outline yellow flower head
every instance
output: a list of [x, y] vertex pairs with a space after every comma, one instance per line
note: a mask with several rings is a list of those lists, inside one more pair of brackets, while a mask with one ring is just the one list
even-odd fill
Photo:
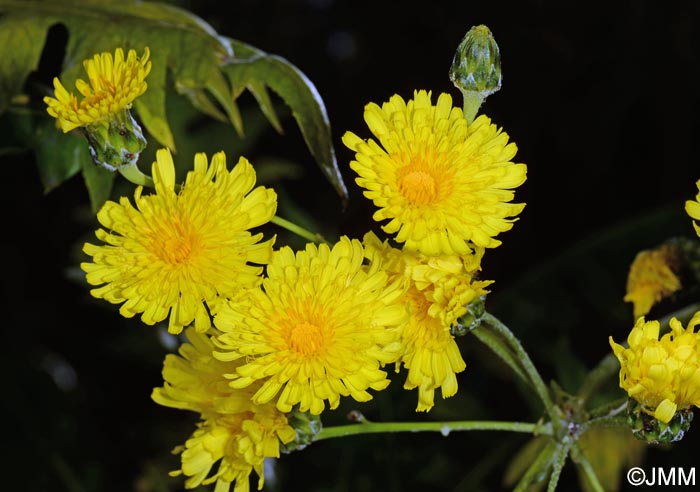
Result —
[[263, 465], [265, 458], [280, 457], [280, 442], [289, 443], [296, 437], [295, 431], [288, 423], [286, 415], [278, 411], [273, 404], [256, 405], [250, 400], [254, 388], [241, 390], [231, 388], [224, 374], [234, 370], [238, 362], [221, 362], [212, 357], [213, 345], [208, 336], [190, 328], [186, 332], [189, 342], [180, 347], [180, 355], [169, 354], [166, 358], [163, 371], [164, 387], [154, 389], [152, 398], [161, 405], [200, 412], [202, 419], [194, 433], [179, 450], [181, 454], [181, 468], [170, 475], [177, 476], [183, 474], [187, 476], [186, 487], [191, 488], [216, 482], [216, 492], [228, 492], [233, 484], [235, 492], [247, 492], [249, 488], [249, 476], [254, 469], [259, 477], [259, 489], [263, 484]]
[[699, 334], [693, 330], [700, 322], [700, 311], [690, 321], [686, 330], [675, 317], [670, 322], [671, 331], [659, 338], [659, 321], [645, 321], [643, 317], [639, 318], [628, 337], [629, 349], [609, 339], [612, 348], [621, 365], [620, 374], [620, 387], [643, 406], [644, 410], [658, 420], [667, 423], [672, 419], [677, 410], [700, 405], [700, 354]]
[[340, 396], [350, 396], [358, 401], [366, 401], [372, 398], [367, 389], [382, 390], [390, 383], [385, 372], [379, 369], [383, 364], [395, 362], [398, 356], [398, 327], [406, 321], [407, 316], [404, 306], [398, 302], [403, 292], [398, 285], [388, 283], [386, 274], [376, 266], [368, 268], [363, 265], [364, 251], [359, 241], [343, 237], [334, 246], [308, 244], [305, 250], [295, 253], [287, 246], [275, 252], [262, 285], [220, 307], [215, 318], [215, 325], [223, 332], [216, 341], [221, 350], [214, 355], [221, 360], [246, 359], [231, 376], [231, 386], [242, 388], [262, 379], [262, 385], [252, 398], [255, 403], [261, 404], [275, 399], [278, 410], [289, 412], [295, 404], [300, 403], [299, 410], [317, 415], [323, 411], [326, 399], [332, 409], [338, 407]]
[[92, 124], [130, 107], [133, 101], [147, 90], [145, 79], [151, 70], [150, 53], [146, 46], [143, 56], [138, 58], [134, 50], [130, 50], [125, 58], [123, 49], [117, 48], [113, 57], [111, 53], [96, 54], [92, 59], [86, 59], [83, 63], [90, 84], [79, 78], [74, 85], [84, 97], [80, 102], [74, 94], [67, 91], [58, 78], [54, 78], [55, 98], [46, 96], [43, 101], [48, 105], [47, 112], [58, 120], [64, 133], [79, 127]]
[[475, 278], [480, 266], [483, 248], [478, 248], [474, 253], [462, 257], [451, 255], [429, 257], [419, 253], [393, 248], [385, 242], [381, 243], [374, 234], [370, 233], [363, 238], [370, 263], [379, 262], [392, 279], [400, 282], [407, 288], [403, 300], [410, 314], [409, 322], [401, 329], [402, 356], [399, 362], [409, 369], [404, 389], [419, 389], [417, 411], [429, 411], [434, 405], [434, 391], [441, 387], [442, 398], [446, 398], [455, 395], [458, 389], [456, 374], [467, 368], [449, 327], [467, 312], [467, 305], [480, 296], [487, 293], [486, 288], [493, 281], [480, 281]]
[[367, 190], [363, 193], [379, 208], [372, 217], [377, 221], [390, 220], [383, 228], [387, 233], [396, 234], [395, 239], [407, 248], [428, 255], [468, 255], [471, 251], [470, 242], [479, 247], [497, 247], [500, 243], [494, 236], [510, 229], [515, 218], [525, 205], [509, 203], [514, 197], [513, 190], [526, 180], [526, 165], [511, 162], [516, 152], [516, 145], [508, 142], [508, 135], [497, 128], [488, 117], [481, 115], [469, 126], [460, 108], [452, 107], [451, 95], [441, 94], [434, 106], [429, 91], [416, 91], [413, 100], [406, 102], [396, 94], [380, 107], [372, 102], [365, 107], [365, 119], [371, 132], [378, 138], [379, 144], [372, 139], [364, 140], [349, 131], [343, 137], [343, 143], [357, 154], [349, 166], [358, 173], [357, 184]]
[[[699, 193], [696, 195], [695, 200], [690, 200], [686, 201], [685, 205], [685, 209], [687, 213], [691, 218], [696, 220], [700, 220], [700, 180], [696, 182], [696, 186], [698, 187]], [[693, 221], [693, 225], [697, 235], [700, 236], [700, 227], [697, 222]]]
[[142, 186], [135, 191], [136, 208], [124, 197], [117, 203], [108, 201], [96, 216], [104, 228], [97, 230], [96, 237], [107, 244], [99, 246], [86, 243], [83, 250], [92, 258], [92, 262], [80, 264], [90, 285], [100, 286], [91, 291], [93, 296], [121, 305], [120, 313], [128, 318], [140, 313], [143, 322], [152, 325], [169, 317], [169, 332], [178, 333], [193, 321], [198, 331], [205, 332], [211, 325], [206, 306], [211, 307], [221, 298], [228, 298], [240, 290], [259, 285], [263, 268], [248, 263], [266, 264], [272, 255], [272, 240], [261, 243], [262, 233], [252, 235], [248, 230], [270, 221], [276, 210], [276, 195], [273, 190], [259, 186], [254, 188], [256, 177], [253, 167], [243, 156], [229, 173], [226, 167], [226, 158], [223, 152], [215, 154], [209, 166], [205, 153], [195, 155], [193, 170], [189, 172], [180, 191], [176, 192], [174, 163], [168, 149], [160, 149], [152, 169], [156, 194], [142, 196]]
[[667, 244], [653, 250], [644, 250], [637, 254], [630, 268], [627, 280], [627, 292], [623, 300], [633, 303], [634, 318], [648, 314], [653, 305], [681, 289], [681, 283], [677, 273], [679, 266], [679, 249], [676, 245]]

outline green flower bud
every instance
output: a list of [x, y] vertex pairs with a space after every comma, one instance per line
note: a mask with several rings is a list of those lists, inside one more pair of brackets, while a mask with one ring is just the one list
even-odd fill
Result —
[[636, 438], [653, 444], [677, 442], [681, 440], [689, 429], [693, 418], [693, 413], [692, 408], [678, 410], [673, 417], [668, 423], [661, 422], [648, 413], [649, 409], [645, 410], [643, 406], [631, 397], [628, 402], [627, 413], [627, 422]]
[[470, 123], [474, 118], [482, 102], [491, 94], [500, 89], [502, 79], [500, 53], [498, 46], [490, 30], [485, 25], [479, 25], [471, 28], [464, 37], [456, 51], [449, 73], [450, 80], [463, 94], [465, 101], [465, 116]]
[[124, 167], [135, 166], [139, 156], [146, 146], [147, 142], [139, 125], [131, 115], [127, 108], [111, 115], [106, 119], [85, 126], [84, 130], [88, 141], [91, 154], [95, 163], [111, 171], [115, 171]]
[[307, 412], [300, 412], [296, 405], [291, 412], [287, 414], [288, 424], [295, 429], [296, 434], [296, 438], [292, 441], [286, 444], [281, 443], [281, 452], [288, 453], [305, 448], [308, 444], [312, 443], [315, 437], [322, 429], [322, 423], [319, 415], [313, 415]]

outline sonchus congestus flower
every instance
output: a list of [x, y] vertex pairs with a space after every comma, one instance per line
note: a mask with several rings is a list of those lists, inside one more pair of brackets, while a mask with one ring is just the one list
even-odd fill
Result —
[[693, 330], [700, 322], [700, 311], [692, 317], [685, 329], [677, 319], [673, 318], [670, 323], [671, 331], [659, 338], [660, 325], [658, 321], [646, 321], [643, 317], [639, 318], [628, 337], [628, 349], [617, 343], [610, 337], [609, 342], [621, 366], [619, 377], [620, 387], [642, 406], [642, 410], [661, 422], [669, 423], [677, 411], [700, 405], [700, 335]]
[[524, 204], [509, 203], [514, 197], [514, 190], [526, 180], [526, 165], [511, 162], [516, 153], [516, 145], [508, 142], [508, 135], [495, 126], [488, 117], [481, 115], [469, 125], [461, 108], [452, 107], [451, 95], [441, 93], [434, 106], [429, 91], [416, 91], [413, 99], [407, 102], [396, 94], [381, 106], [371, 102], [365, 109], [365, 121], [380, 143], [372, 139], [364, 140], [349, 131], [343, 137], [343, 143], [357, 154], [349, 166], [358, 174], [357, 184], [365, 189], [364, 194], [379, 208], [372, 217], [378, 221], [390, 221], [381, 227], [407, 248], [428, 255], [467, 255], [471, 253], [470, 242], [479, 247], [493, 248], [501, 244], [494, 236], [510, 229], [515, 218], [523, 210]]
[[215, 342], [219, 349], [214, 355], [221, 360], [245, 360], [230, 376], [232, 387], [243, 388], [262, 380], [262, 387], [253, 395], [253, 402], [261, 404], [274, 400], [279, 411], [288, 412], [298, 403], [300, 411], [318, 415], [323, 411], [327, 401], [331, 409], [338, 407], [341, 395], [363, 402], [372, 399], [368, 389], [383, 390], [389, 383], [386, 372], [380, 369], [385, 364], [395, 362], [399, 356], [399, 328], [407, 319], [406, 307], [399, 301], [404, 292], [399, 285], [388, 281], [388, 275], [376, 264], [368, 267], [363, 264], [364, 252], [361, 242], [343, 237], [333, 246], [308, 244], [304, 250], [295, 253], [287, 246], [274, 253], [261, 287], [253, 289], [221, 306], [217, 311], [214, 322], [222, 333]]
[[230, 492], [232, 485], [234, 492], [249, 492], [249, 475], [254, 470], [259, 478], [258, 487], [262, 489], [264, 477], [263, 468], [265, 458], [276, 458], [280, 456], [280, 445], [292, 442], [296, 435], [285, 414], [277, 410], [273, 404], [256, 405], [250, 400], [257, 387], [252, 386], [243, 390], [231, 388], [224, 374], [234, 371], [240, 361], [225, 362], [214, 359], [212, 353], [214, 348], [208, 334], [197, 333], [192, 327], [186, 331], [188, 342], [179, 347], [179, 355], [170, 354], [166, 356], [163, 370], [164, 386], [153, 390], [152, 399], [163, 406], [199, 412], [201, 419], [195, 431], [182, 447], [175, 449], [181, 455], [181, 468], [170, 475], [177, 476], [183, 474], [188, 477], [184, 486], [191, 488], [216, 482], [215, 492]]
[[169, 317], [168, 330], [176, 334], [192, 322], [199, 332], [205, 331], [212, 325], [208, 310], [220, 299], [230, 297], [240, 290], [257, 286], [261, 280], [262, 266], [271, 259], [273, 239], [261, 243], [262, 233], [253, 234], [249, 230], [269, 222], [276, 212], [276, 193], [272, 190], [261, 186], [255, 187], [256, 175], [250, 163], [242, 156], [230, 172], [226, 169], [226, 155], [222, 151], [214, 155], [209, 166], [205, 153], [195, 155], [193, 170], [189, 172], [182, 187], [177, 191], [175, 181], [175, 168], [169, 150], [160, 149], [152, 166], [155, 194], [142, 195], [142, 187], [137, 187], [134, 199], [135, 207], [124, 197], [119, 203], [108, 201], [96, 216], [104, 228], [97, 230], [96, 235], [105, 245], [84, 244], [84, 250], [93, 260], [80, 265], [86, 273], [87, 282], [98, 287], [90, 291], [94, 296], [121, 305], [120, 313], [128, 318], [140, 313], [143, 322], [152, 325]]
[[675, 244], [665, 244], [655, 249], [642, 251], [637, 254], [630, 268], [627, 280], [627, 291], [623, 301], [633, 302], [633, 311], [635, 319], [649, 313], [653, 305], [666, 298], [681, 289], [681, 283], [679, 275], [681, 260], [681, 251], [679, 246]]
[[145, 92], [148, 86], [145, 80], [151, 69], [150, 52], [146, 46], [143, 55], [139, 58], [134, 50], [130, 50], [125, 58], [123, 49], [117, 48], [114, 54], [106, 53], [97, 54], [91, 59], [87, 59], [83, 63], [89, 82], [79, 79], [75, 83], [77, 89], [84, 98], [79, 101], [74, 94], [68, 92], [58, 78], [54, 78], [54, 97], [45, 96], [44, 101], [48, 106], [47, 110], [50, 115], [56, 118], [63, 132], [68, 132], [77, 128], [83, 128], [90, 145], [90, 151], [96, 163], [114, 171], [123, 166], [135, 166], [139, 154], [147, 144], [140, 127], [130, 114], [129, 110], [134, 100]]
[[410, 250], [393, 248], [386, 242], [382, 243], [372, 232], [364, 236], [366, 254], [371, 264], [378, 263], [388, 272], [392, 280], [402, 283], [406, 291], [402, 299], [410, 315], [409, 321], [401, 330], [402, 355], [397, 364], [397, 371], [403, 364], [408, 370], [404, 389], [418, 388], [418, 400], [417, 411], [429, 411], [434, 405], [434, 392], [440, 388], [443, 399], [455, 395], [458, 388], [456, 374], [463, 371], [466, 366], [450, 328], [467, 310], [467, 305], [487, 292], [485, 288], [493, 282], [476, 279], [484, 249], [476, 248], [474, 252], [464, 256], [448, 255], [430, 257]]

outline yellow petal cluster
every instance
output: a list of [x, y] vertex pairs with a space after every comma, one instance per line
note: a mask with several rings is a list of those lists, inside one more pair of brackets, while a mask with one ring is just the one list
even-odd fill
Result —
[[407, 102], [396, 94], [381, 106], [371, 102], [365, 109], [365, 121], [379, 143], [371, 139], [364, 140], [349, 131], [343, 137], [343, 143], [357, 154], [349, 166], [358, 174], [357, 184], [365, 189], [364, 195], [379, 208], [372, 217], [378, 221], [389, 221], [381, 227], [407, 248], [428, 255], [467, 255], [471, 253], [471, 242], [478, 247], [494, 248], [501, 243], [494, 236], [510, 229], [515, 218], [523, 210], [524, 204], [513, 204], [514, 190], [526, 180], [526, 165], [511, 162], [517, 152], [515, 144], [483, 114], [471, 124], [467, 123], [461, 108], [453, 107], [450, 94], [440, 94], [434, 106], [431, 101], [431, 92], [416, 91], [413, 99]]
[[280, 454], [280, 442], [287, 443], [295, 439], [295, 431], [288, 423], [286, 415], [278, 411], [273, 404], [255, 405], [250, 398], [254, 388], [243, 390], [235, 390], [229, 386], [224, 374], [235, 370], [239, 362], [222, 362], [212, 357], [213, 346], [208, 335], [198, 333], [192, 327], [185, 331], [189, 342], [182, 345], [178, 355], [171, 354], [166, 357], [163, 372], [165, 383], [163, 387], [154, 389], [152, 397], [159, 404], [170, 407], [190, 410], [200, 413], [201, 420], [193, 434], [179, 450], [181, 454], [181, 468], [170, 474], [174, 476], [184, 474], [187, 478], [185, 484], [188, 489], [216, 482], [215, 492], [229, 492], [233, 486], [233, 492], [249, 492], [249, 475], [254, 470], [259, 477], [258, 488], [262, 488], [264, 478], [263, 467], [265, 458], [277, 458]]
[[361, 403], [372, 398], [367, 389], [382, 390], [390, 383], [380, 366], [396, 361], [399, 354], [398, 329], [407, 319], [406, 311], [399, 300], [403, 292], [399, 286], [388, 281], [388, 275], [376, 265], [367, 267], [363, 264], [364, 251], [360, 241], [343, 237], [333, 246], [308, 244], [304, 250], [295, 252], [287, 246], [274, 253], [261, 287], [254, 289], [218, 307], [214, 323], [222, 333], [217, 338], [215, 356], [221, 360], [244, 360], [230, 375], [232, 387], [245, 388], [257, 381], [263, 382], [252, 398], [256, 405], [274, 401], [279, 411], [288, 412], [298, 403], [300, 411], [320, 415], [327, 401], [331, 408], [337, 408], [341, 396], [350, 396]]
[[58, 78], [54, 78], [54, 97], [45, 96], [44, 101], [47, 105], [47, 112], [57, 119], [63, 131], [68, 132], [76, 128], [95, 123], [119, 111], [129, 108], [134, 100], [145, 92], [148, 86], [145, 80], [151, 69], [150, 52], [147, 46], [139, 59], [135, 50], [130, 50], [125, 58], [123, 48], [117, 48], [113, 56], [108, 52], [97, 54], [91, 59], [87, 59], [83, 63], [89, 82], [79, 79], [75, 83], [77, 89], [84, 98], [79, 101], [74, 94], [67, 91]]
[[670, 244], [665, 244], [655, 249], [642, 251], [637, 254], [630, 268], [627, 280], [627, 291], [623, 301], [633, 302], [633, 310], [635, 319], [649, 313], [653, 305], [681, 289], [681, 282], [677, 273], [679, 265], [679, 250], [677, 246]]
[[614, 342], [611, 336], [609, 340], [612, 348], [621, 365], [619, 377], [620, 387], [643, 406], [644, 410], [658, 420], [667, 423], [672, 419], [677, 410], [686, 409], [692, 406], [700, 406], [700, 335], [693, 330], [700, 322], [700, 311], [692, 317], [685, 329], [677, 319], [673, 318], [670, 323], [671, 331], [665, 334], [659, 339], [660, 326], [658, 321], [646, 321], [643, 317], [639, 318], [628, 337], [628, 349]]
[[135, 207], [124, 197], [119, 203], [108, 201], [96, 215], [104, 229], [98, 229], [96, 235], [105, 245], [85, 244], [83, 251], [92, 257], [92, 262], [81, 263], [89, 284], [99, 286], [91, 291], [93, 296], [121, 305], [120, 313], [127, 318], [141, 313], [142, 322], [152, 325], [169, 317], [169, 332], [178, 333], [193, 321], [198, 331], [204, 332], [212, 325], [207, 308], [243, 289], [258, 286], [261, 280], [262, 267], [250, 264], [264, 265], [271, 257], [273, 239], [261, 243], [262, 233], [251, 234], [250, 229], [268, 222], [276, 212], [276, 195], [273, 190], [255, 185], [256, 175], [250, 163], [242, 156], [231, 171], [227, 170], [225, 153], [214, 154], [210, 166], [204, 153], [195, 155], [193, 171], [188, 172], [184, 185], [176, 187], [173, 161], [168, 149], [160, 149], [152, 169], [156, 193], [143, 196], [141, 186], [135, 192]]
[[[699, 191], [694, 200], [690, 200], [686, 201], [685, 205], [685, 209], [688, 215], [693, 219], [700, 222], [700, 180], [695, 183]], [[697, 222], [693, 221], [693, 225], [697, 235], [700, 236], [700, 227]]]
[[467, 368], [450, 328], [467, 310], [467, 305], [478, 297], [487, 293], [486, 287], [493, 282], [477, 280], [476, 275], [479, 271], [483, 248], [478, 248], [474, 253], [465, 256], [447, 255], [431, 257], [415, 252], [391, 247], [387, 242], [382, 243], [373, 233], [369, 233], [363, 238], [370, 264], [379, 263], [389, 274], [391, 279], [404, 285], [405, 291], [403, 301], [410, 315], [409, 322], [402, 327], [401, 334], [402, 355], [396, 369], [401, 365], [409, 369], [404, 388], [411, 389], [418, 388], [418, 400], [417, 411], [429, 411], [434, 405], [434, 392], [440, 387], [443, 399], [455, 395], [458, 388], [456, 374]]

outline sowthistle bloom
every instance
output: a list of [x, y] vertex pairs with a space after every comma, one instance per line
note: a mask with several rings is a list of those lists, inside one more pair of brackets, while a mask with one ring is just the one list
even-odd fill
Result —
[[508, 135], [496, 127], [487, 116], [482, 115], [469, 125], [461, 108], [452, 107], [452, 96], [442, 93], [434, 106], [429, 91], [416, 91], [413, 99], [406, 102], [397, 94], [381, 106], [371, 102], [365, 109], [365, 121], [379, 143], [372, 139], [364, 140], [349, 131], [343, 137], [343, 143], [357, 154], [349, 166], [358, 173], [357, 184], [365, 189], [364, 194], [379, 208], [372, 217], [378, 221], [390, 221], [381, 227], [407, 248], [428, 255], [467, 255], [471, 253], [471, 244], [492, 249], [501, 243], [494, 236], [510, 229], [515, 218], [523, 210], [524, 204], [513, 204], [514, 192], [526, 179], [526, 165], [511, 162], [516, 153], [515, 143], [508, 143]]
[[47, 112], [57, 119], [63, 132], [68, 132], [76, 128], [94, 124], [130, 107], [134, 100], [145, 92], [148, 86], [145, 80], [151, 69], [150, 54], [148, 47], [139, 59], [135, 50], [130, 50], [125, 58], [123, 48], [117, 48], [113, 56], [109, 53], [96, 54], [92, 59], [86, 59], [83, 64], [90, 83], [78, 78], [75, 84], [83, 99], [79, 101], [74, 94], [68, 92], [58, 78], [54, 78], [55, 98], [47, 96], [43, 101], [48, 105]]
[[610, 337], [609, 342], [621, 365], [619, 376], [620, 387], [641, 404], [644, 411], [661, 422], [668, 423], [677, 411], [700, 405], [700, 335], [693, 330], [700, 322], [700, 311], [693, 316], [686, 329], [675, 317], [670, 322], [671, 331], [665, 334], [659, 339], [660, 325], [658, 321], [647, 321], [640, 316], [628, 337], [628, 349], [617, 343]]
[[399, 285], [390, 283], [387, 274], [377, 265], [363, 266], [364, 252], [361, 242], [342, 237], [334, 246], [307, 244], [306, 249], [295, 253], [287, 246], [274, 253], [261, 287], [253, 289], [221, 306], [216, 313], [215, 325], [222, 333], [216, 340], [215, 356], [221, 360], [243, 360], [230, 377], [233, 388], [245, 388], [258, 381], [263, 383], [251, 399], [257, 404], [275, 401], [279, 411], [288, 412], [298, 403], [300, 411], [319, 415], [328, 403], [331, 409], [338, 407], [341, 396], [350, 396], [361, 403], [372, 399], [368, 389], [383, 390], [389, 383], [386, 372], [380, 369], [384, 364], [395, 362], [400, 355], [398, 337], [400, 327], [407, 319], [406, 309], [399, 301], [404, 292]]
[[215, 492], [228, 492], [233, 485], [233, 492], [249, 492], [249, 475], [254, 470], [259, 477], [258, 488], [261, 489], [264, 481], [263, 469], [265, 458], [276, 458], [280, 456], [280, 443], [288, 443], [294, 440], [296, 433], [288, 423], [287, 416], [277, 410], [273, 404], [256, 405], [250, 400], [255, 387], [243, 389], [232, 389], [223, 374], [234, 371], [239, 362], [222, 362], [212, 356], [213, 346], [208, 334], [197, 333], [192, 327], [185, 332], [189, 341], [179, 348], [179, 355], [170, 354], [166, 356], [163, 370], [164, 386], [153, 390], [152, 399], [161, 405], [198, 412], [201, 418], [196, 430], [183, 446], [175, 449], [181, 456], [181, 469], [171, 472], [171, 476], [186, 475], [186, 488], [215, 483]]
[[635, 319], [649, 313], [653, 305], [675, 293], [681, 289], [681, 283], [678, 273], [680, 262], [680, 251], [678, 246], [673, 244], [665, 244], [655, 249], [642, 251], [637, 254], [630, 268], [627, 280], [627, 292], [623, 300], [633, 303], [633, 310]]
[[146, 46], [143, 56], [139, 58], [134, 50], [130, 50], [125, 59], [123, 49], [117, 48], [113, 57], [109, 52], [94, 55], [93, 59], [87, 59], [83, 63], [89, 82], [79, 79], [75, 83], [77, 89], [84, 97], [81, 101], [72, 93], [68, 92], [58, 78], [54, 78], [55, 98], [47, 96], [43, 99], [47, 106], [47, 112], [56, 118], [62, 130], [68, 132], [77, 128], [82, 128], [89, 143], [89, 149], [95, 163], [113, 171], [118, 170], [140, 184], [147, 182], [147, 178], [141, 174], [136, 165], [139, 156], [147, 143], [140, 126], [129, 111], [134, 100], [145, 92], [148, 86], [145, 80], [151, 69], [150, 52]]
[[97, 230], [96, 235], [105, 245], [85, 244], [84, 250], [93, 260], [82, 264], [88, 283], [99, 287], [91, 290], [92, 295], [120, 305], [120, 313], [127, 318], [141, 313], [142, 322], [152, 325], [169, 317], [168, 330], [177, 333], [192, 322], [199, 332], [205, 332], [211, 325], [209, 309], [222, 298], [229, 298], [240, 290], [260, 285], [262, 266], [270, 260], [274, 239], [262, 242], [262, 233], [252, 234], [249, 230], [270, 221], [276, 210], [276, 193], [272, 190], [261, 186], [255, 187], [256, 175], [250, 163], [242, 156], [231, 171], [227, 171], [225, 153], [214, 154], [210, 166], [204, 153], [195, 155], [193, 170], [188, 172], [184, 185], [178, 190], [175, 183], [175, 168], [169, 151], [160, 149], [152, 169], [156, 193], [144, 196], [140, 186], [136, 189], [133, 206], [126, 197], [117, 202], [108, 201], [96, 216], [104, 228]]
[[476, 280], [484, 250], [480, 248], [466, 256], [446, 255], [432, 257], [404, 249], [393, 248], [386, 242], [382, 243], [373, 233], [368, 233], [363, 240], [370, 264], [379, 263], [389, 274], [391, 279], [403, 284], [406, 291], [402, 299], [411, 317], [401, 330], [402, 355], [397, 364], [397, 372], [402, 365], [409, 369], [404, 389], [418, 388], [418, 400], [417, 411], [429, 411], [434, 405], [434, 394], [436, 389], [441, 389], [442, 398], [454, 396], [458, 388], [456, 374], [463, 371], [466, 366], [450, 328], [457, 319], [466, 313], [468, 304], [486, 293], [486, 287], [493, 282]]

